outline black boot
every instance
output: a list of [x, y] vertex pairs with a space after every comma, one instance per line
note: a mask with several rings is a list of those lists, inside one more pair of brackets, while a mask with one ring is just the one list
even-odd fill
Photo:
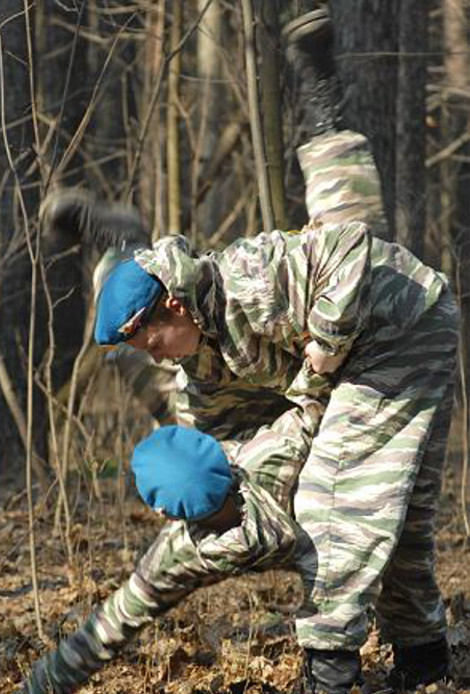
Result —
[[286, 24], [282, 32], [286, 45], [286, 58], [298, 83], [299, 98], [301, 114], [300, 121], [303, 137], [311, 137], [327, 132], [341, 129], [342, 125], [341, 113], [343, 109], [341, 87], [336, 74], [333, 51], [333, 29], [327, 6], [319, 6], [315, 9], [307, 12]]
[[305, 649], [307, 677], [312, 694], [349, 694], [351, 688], [361, 680], [361, 663], [359, 651], [333, 650]]
[[63, 237], [68, 235], [73, 239], [86, 238], [95, 242], [99, 247], [104, 248], [114, 246], [124, 250], [125, 246], [131, 244], [146, 247], [150, 246], [150, 235], [147, 229], [142, 225], [138, 212], [134, 207], [116, 203], [110, 204], [98, 201], [91, 193], [79, 188], [64, 188], [51, 191], [44, 200], [40, 208], [39, 215], [47, 239], [59, 235]]
[[424, 644], [405, 647], [393, 646], [394, 660], [394, 666], [388, 678], [388, 684], [396, 692], [415, 689], [420, 685], [427, 685], [439, 680], [444, 679], [449, 675], [450, 657], [448, 645], [444, 637], [439, 640]]

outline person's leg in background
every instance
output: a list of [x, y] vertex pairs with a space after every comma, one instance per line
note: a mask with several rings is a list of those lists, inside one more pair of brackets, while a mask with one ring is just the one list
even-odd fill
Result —
[[380, 180], [367, 138], [362, 134], [348, 129], [347, 101], [336, 73], [333, 52], [333, 29], [327, 7], [323, 4], [312, 2], [305, 4], [303, 14], [286, 25], [283, 30], [287, 61], [299, 84], [298, 92], [300, 127], [305, 142], [296, 150], [306, 186], [305, 199], [311, 225], [346, 223], [360, 220], [368, 223], [374, 236], [387, 237], [385, 213], [383, 207]]

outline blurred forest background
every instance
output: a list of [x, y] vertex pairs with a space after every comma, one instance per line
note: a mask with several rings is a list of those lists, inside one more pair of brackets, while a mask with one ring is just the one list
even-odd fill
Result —
[[[134, 443], [155, 424], [171, 422], [174, 366], [170, 363], [155, 367], [124, 348], [111, 357], [93, 346], [93, 273], [101, 251], [75, 238], [51, 238], [38, 222], [38, 206], [51, 186], [82, 186], [109, 200], [134, 203], [156, 238], [169, 233], [185, 233], [200, 251], [220, 248], [239, 236], [274, 228], [295, 229], [307, 222], [301, 177], [294, 150], [302, 142], [296, 123], [296, 84], [286, 67], [281, 27], [313, 4], [303, 0], [35, 0], [0, 0], [0, 505], [27, 529], [18, 542], [28, 549], [23, 569], [33, 581], [35, 630], [44, 637], [38, 576], [45, 558], [38, 558], [42, 525], [60, 543], [54, 560], [76, 571], [84, 541], [88, 552], [94, 516], [115, 518], [120, 552], [132, 545], [125, 521], [130, 485], [126, 464]], [[470, 351], [470, 0], [329, 0], [335, 31], [337, 69], [348, 95], [349, 119], [370, 138], [380, 173], [389, 225], [388, 238], [400, 241], [429, 264], [448, 273], [461, 306], [462, 330], [457, 396], [446, 481], [450, 515], [458, 531], [455, 549], [458, 564], [470, 538], [467, 491]], [[5, 544], [4, 571], [20, 555]], [[2, 543], [14, 527], [5, 523]]]

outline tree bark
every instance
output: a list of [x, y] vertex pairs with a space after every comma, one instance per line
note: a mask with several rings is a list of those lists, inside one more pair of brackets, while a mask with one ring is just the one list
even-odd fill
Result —
[[396, 170], [396, 105], [398, 72], [397, 63], [399, 15], [400, 0], [357, 0], [353, 3], [348, 0], [330, 0], [330, 7], [335, 31], [337, 68], [344, 88], [345, 106], [345, 124], [352, 129], [365, 134], [370, 140], [381, 179], [386, 213], [389, 226], [387, 238], [394, 238], [395, 234]]
[[[156, 239], [166, 231], [166, 209], [165, 200], [166, 190], [164, 180], [162, 155], [164, 136], [159, 109], [155, 109], [152, 118], [151, 129], [154, 134], [143, 152], [139, 176], [139, 203], [143, 218], [148, 221], [152, 236]], [[165, 11], [165, 0], [159, 0], [156, 4], [147, 10], [145, 16], [145, 47], [144, 62], [142, 66], [143, 82], [141, 97], [139, 101], [140, 112], [144, 113], [151, 99], [152, 86], [156, 81], [162, 67]]]
[[287, 228], [287, 219], [285, 201], [282, 120], [282, 113], [281, 108], [282, 102], [279, 79], [280, 73], [279, 51], [280, 47], [279, 32], [279, 3], [275, 0], [257, 0], [257, 14], [259, 18], [257, 25], [257, 33], [260, 56], [260, 75], [262, 106], [263, 126], [269, 183], [275, 227], [279, 229]]
[[[467, 403], [470, 380], [470, 214], [469, 208], [470, 190], [470, 167], [468, 163], [470, 155], [469, 138], [470, 134], [469, 99], [468, 94], [470, 85], [469, 74], [469, 55], [467, 37], [468, 27], [465, 4], [460, 0], [444, 0], [443, 6], [444, 12], [445, 86], [443, 105], [443, 127], [444, 147], [452, 147], [441, 165], [443, 182], [445, 186], [443, 193], [444, 212], [443, 216], [447, 222], [447, 232], [451, 241], [454, 266], [455, 283], [461, 311], [461, 347], [460, 394], [466, 419], [463, 423], [462, 437], [468, 443], [470, 420]], [[451, 146], [460, 142], [461, 146]]]
[[[45, 168], [54, 181], [54, 172], [79, 122], [86, 105], [87, 57], [86, 48], [82, 39], [77, 39], [73, 57], [74, 24], [77, 20], [77, 15], [64, 12], [54, 0], [46, 0], [36, 5], [35, 42], [35, 51], [37, 67], [37, 79], [36, 83], [38, 107], [42, 124], [41, 131], [43, 139], [47, 139], [49, 143], [43, 154]], [[54, 306], [55, 342], [55, 352], [53, 360], [53, 384], [58, 388], [68, 379], [73, 362], [82, 340], [85, 311], [83, 292], [83, 254], [77, 247], [77, 239], [68, 237], [49, 239], [47, 230], [43, 230], [43, 249], [47, 271], [47, 280]], [[66, 178], [66, 186], [82, 182], [80, 174]], [[56, 50], [62, 56], [62, 60], [52, 60], [51, 56]], [[57, 22], [70, 23], [71, 30], [58, 26]], [[55, 126], [51, 138], [49, 132], [52, 122]], [[71, 164], [82, 163], [78, 156]], [[52, 259], [60, 259], [51, 263]]]
[[[34, 146], [34, 131], [31, 116], [31, 88], [27, 34], [23, 2], [19, 0], [4, 0], [0, 5], [2, 80], [1, 88], [2, 134], [0, 140], [0, 168], [3, 173], [0, 191], [0, 309], [0, 353], [10, 378], [15, 387], [15, 399], [26, 423], [28, 341], [30, 322], [31, 280], [31, 264], [25, 241], [25, 229], [34, 230], [33, 212], [37, 204], [37, 187], [39, 183], [39, 170], [35, 163]], [[18, 462], [25, 459], [24, 440], [16, 425], [17, 417], [12, 414], [7, 397], [0, 391], [0, 471], [11, 470], [18, 476]], [[34, 449], [41, 457], [45, 457], [46, 441], [44, 434], [45, 409], [43, 399], [36, 392], [33, 411], [37, 426], [35, 430]]]
[[427, 3], [420, 3], [415, 0], [401, 0], [399, 23], [399, 59], [397, 101], [396, 159], [395, 224], [397, 241], [409, 248], [418, 257], [423, 258], [425, 243], [425, 227], [426, 171], [425, 167], [426, 137], [425, 120], [426, 114], [425, 91], [427, 74], [426, 55], [428, 44], [428, 14]]
[[[179, 111], [178, 103], [179, 99], [179, 86], [181, 67], [181, 50], [173, 58], [169, 66], [168, 89], [167, 134], [167, 161], [168, 183], [168, 233], [175, 234], [181, 233], [181, 177], [180, 154]], [[174, 0], [172, 4], [172, 11], [170, 41], [170, 51], [174, 51], [180, 43], [182, 34], [182, 0]]]
[[259, 197], [264, 229], [267, 233], [273, 229], [274, 223], [271, 193], [267, 171], [267, 166], [260, 112], [260, 104], [258, 86], [257, 59], [255, 37], [253, 8], [251, 0], [242, 0], [242, 5], [246, 63], [246, 73], [248, 97], [250, 123], [257, 176], [258, 181]]
[[[193, 207], [192, 222], [194, 236], [198, 233], [205, 238], [211, 237], [220, 220], [221, 213], [220, 190], [210, 172], [213, 160], [223, 133], [223, 120], [225, 97], [225, 88], [220, 82], [221, 74], [222, 7], [219, 0], [213, 0], [198, 29], [197, 38], [197, 74], [199, 87], [197, 97], [198, 104], [197, 115], [198, 122], [193, 128], [198, 132], [194, 154], [193, 179], [191, 183]], [[203, 9], [206, 0], [198, 0], [199, 12]]]

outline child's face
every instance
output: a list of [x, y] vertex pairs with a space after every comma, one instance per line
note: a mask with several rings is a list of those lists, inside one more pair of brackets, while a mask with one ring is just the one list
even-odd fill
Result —
[[[242, 518], [240, 511], [231, 493], [230, 492], [227, 496], [221, 509], [213, 513], [206, 518], [194, 521], [198, 526], [207, 530], [221, 534], [241, 524]], [[177, 520], [179, 519], [168, 514], [162, 509], [158, 509], [157, 512], [161, 517], [171, 520]]]
[[126, 342], [135, 348], [146, 351], [156, 362], [166, 359], [179, 359], [196, 354], [200, 342], [201, 332], [199, 328], [193, 321], [187, 310], [175, 299], [168, 297], [166, 303], [168, 314], [163, 321], [158, 318], [151, 318], [147, 324], [140, 328], [134, 336]]
[[232, 528], [241, 524], [242, 518], [232, 494], [229, 493], [221, 509], [204, 519], [196, 521], [199, 526], [218, 533], [223, 533]]

